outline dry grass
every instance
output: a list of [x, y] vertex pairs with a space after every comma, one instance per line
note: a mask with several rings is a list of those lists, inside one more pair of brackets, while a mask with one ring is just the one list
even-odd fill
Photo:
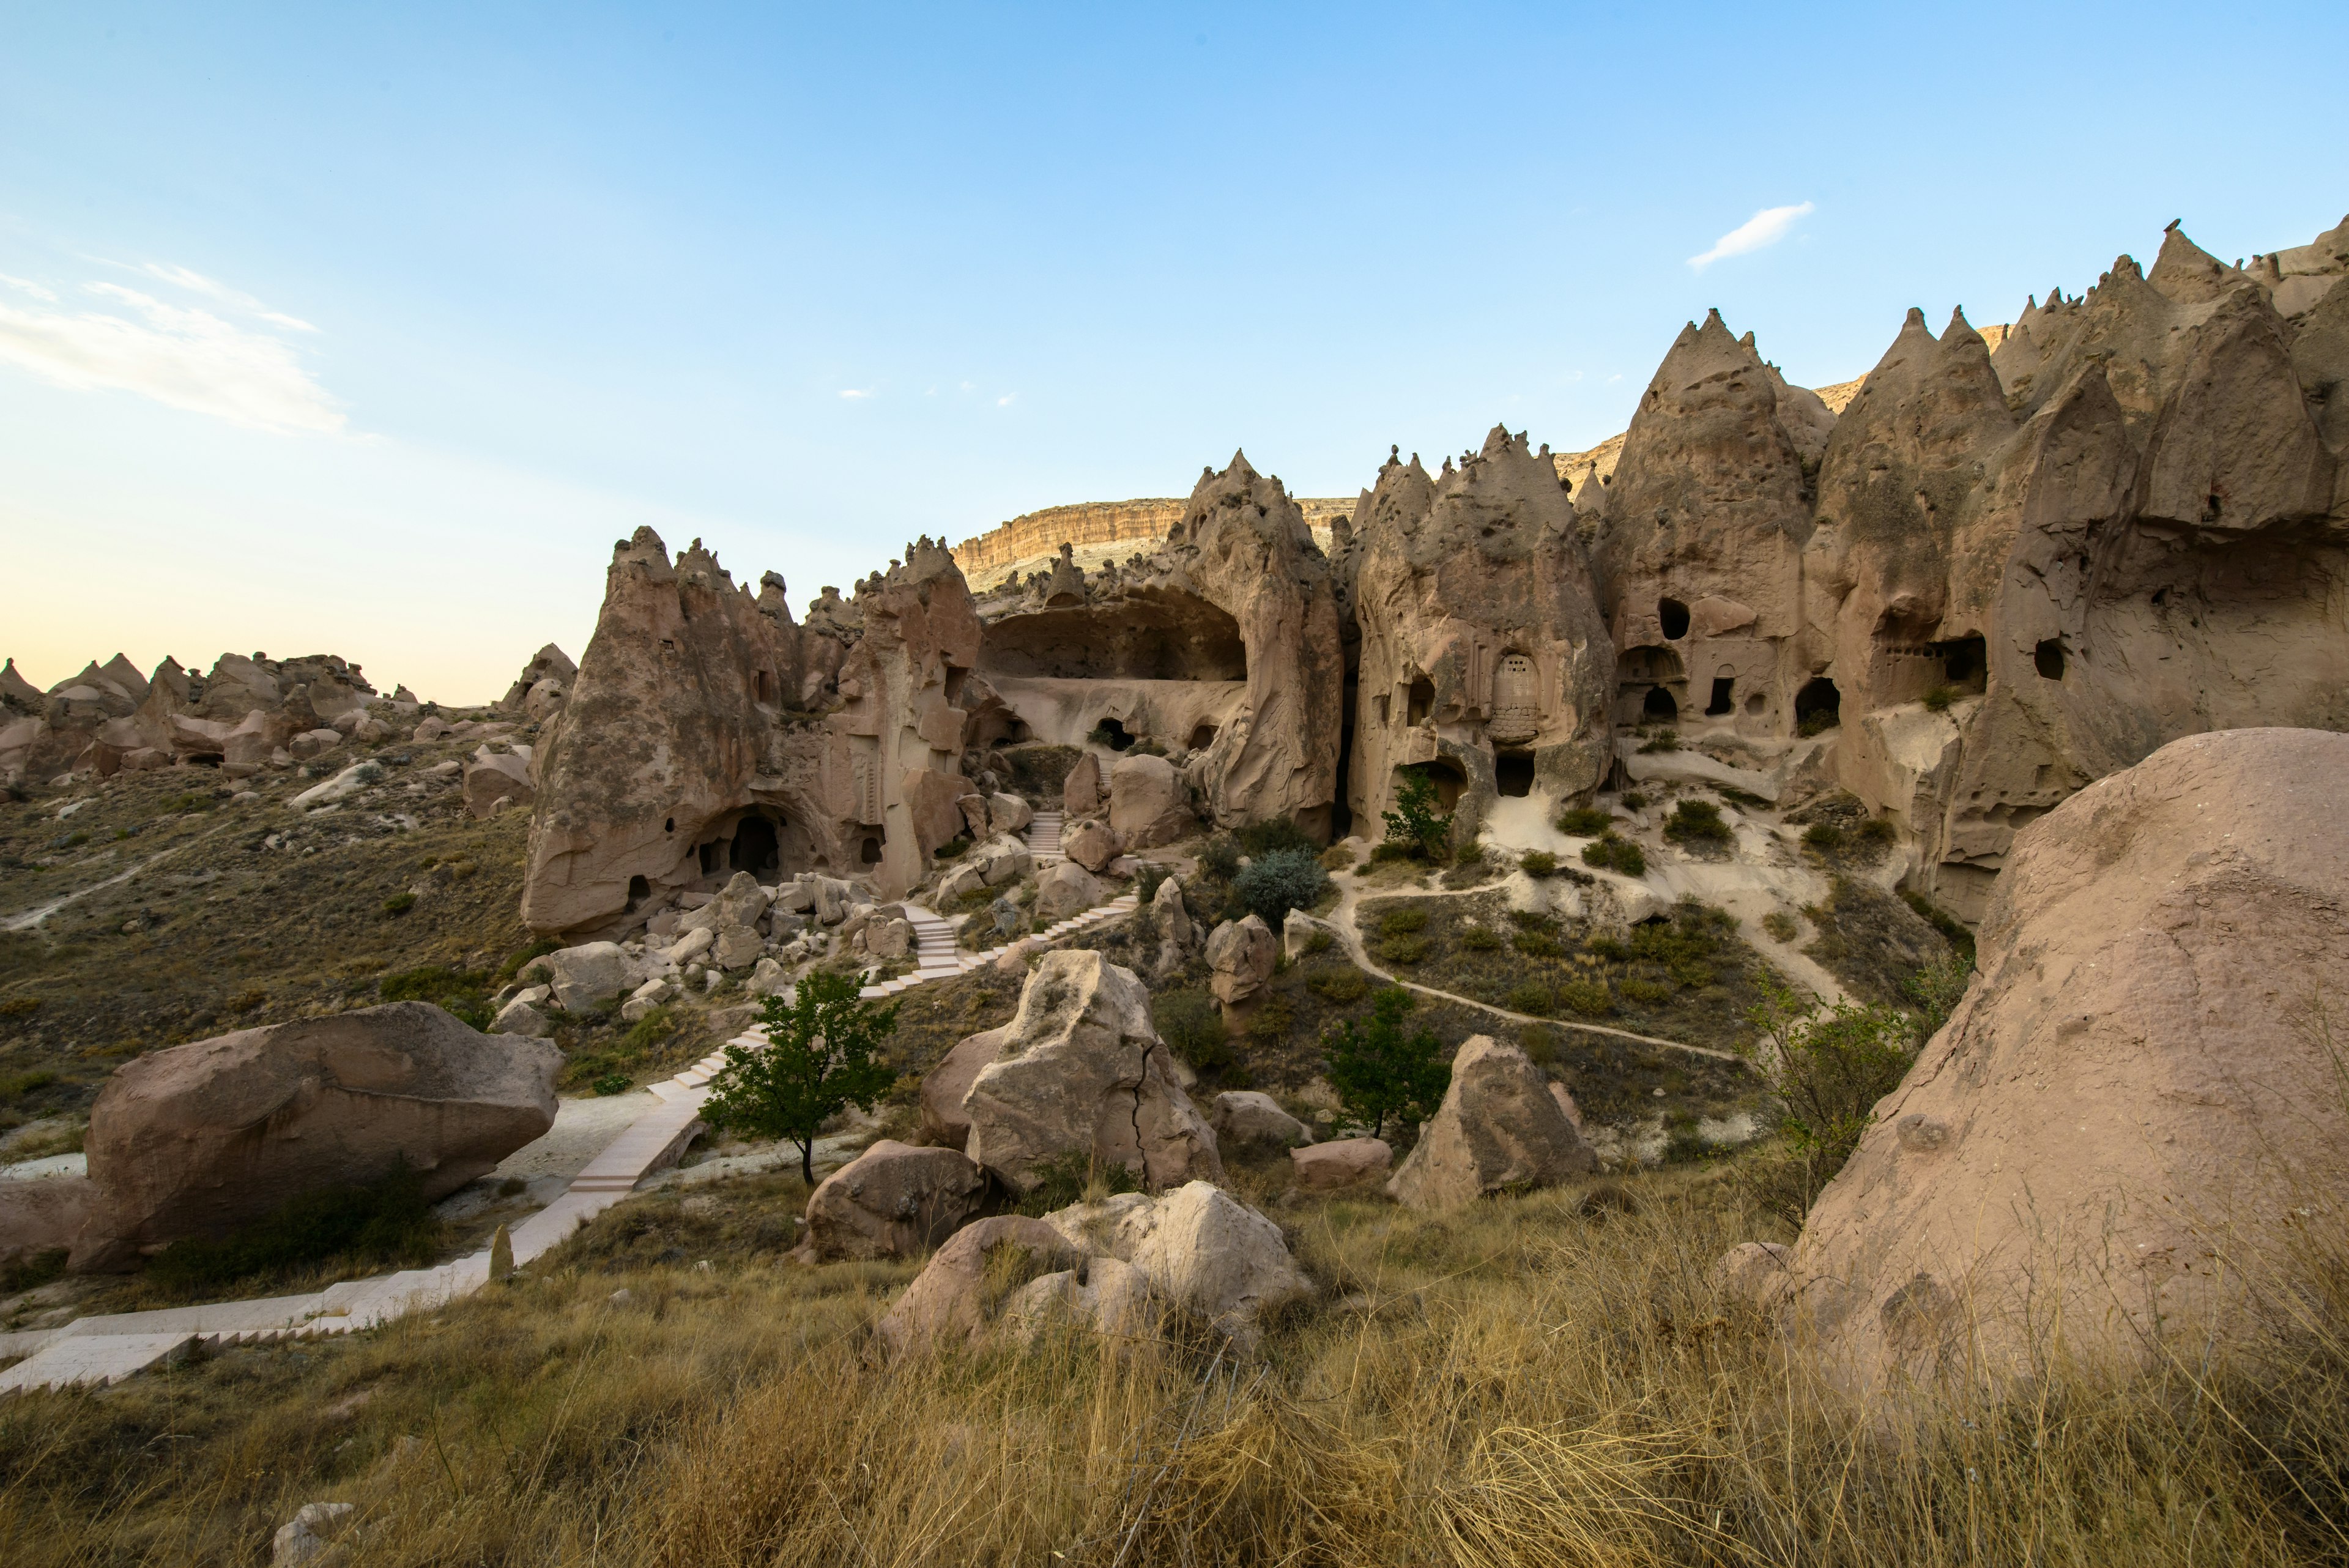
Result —
[[13, 1563], [250, 1563], [302, 1501], [333, 1498], [358, 1504], [356, 1563], [2271, 1563], [2339, 1561], [2344, 1508], [2335, 1469], [2349, 1426], [2332, 1295], [2235, 1359], [2137, 1378], [2055, 1370], [2004, 1407], [1966, 1401], [1870, 1419], [1815, 1378], [1768, 1326], [1706, 1282], [1708, 1261], [1757, 1226], [1722, 1172], [1664, 1171], [1596, 1195], [1577, 1189], [1492, 1202], [1443, 1220], [1360, 1199], [1273, 1208], [1322, 1292], [1273, 1326], [1260, 1359], [1240, 1365], [1201, 1345], [1102, 1347], [1089, 1340], [879, 1368], [865, 1364], [866, 1329], [910, 1266], [796, 1267], [756, 1253], [649, 1268], [586, 1237], [516, 1283], [349, 1343], [232, 1353], [100, 1394], [36, 1397], [0, 1406], [0, 1534]]

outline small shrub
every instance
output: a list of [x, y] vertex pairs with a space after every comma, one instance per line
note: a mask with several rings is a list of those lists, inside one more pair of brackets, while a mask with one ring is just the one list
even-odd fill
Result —
[[1382, 934], [1390, 935], [1423, 931], [1428, 922], [1429, 913], [1423, 907], [1407, 907], [1388, 911], [1381, 917], [1380, 929]]
[[1671, 841], [1686, 844], [1719, 844], [1730, 842], [1734, 836], [1730, 824], [1722, 817], [1719, 805], [1704, 800], [1686, 799], [1677, 803], [1663, 828], [1664, 836]]
[[1516, 950], [1529, 957], [1550, 959], [1563, 956], [1563, 949], [1557, 940], [1547, 933], [1539, 930], [1520, 930], [1510, 939]]
[[1303, 944], [1303, 953], [1308, 956], [1316, 956], [1331, 950], [1336, 945], [1336, 940], [1329, 930], [1317, 928], [1308, 936]]
[[1523, 1025], [1519, 1037], [1520, 1047], [1536, 1065], [1547, 1066], [1557, 1060], [1561, 1045], [1561, 1041], [1557, 1031], [1547, 1025]]
[[1945, 685], [1937, 685], [1927, 691], [1923, 698], [1924, 706], [1930, 711], [1937, 713], [1945, 712], [1953, 704], [1959, 694], [1954, 688]]
[[87, 830], [77, 830], [65, 836], [64, 847], [78, 847], [88, 843], [91, 836]]
[[1807, 846], [1823, 852], [1841, 847], [1845, 841], [1844, 830], [1833, 822], [1821, 821], [1811, 825], [1804, 831], [1803, 841]]
[[1899, 836], [1898, 826], [1888, 817], [1872, 817], [1861, 825], [1857, 831], [1857, 837], [1865, 845], [1875, 846], [1889, 846], [1897, 842]]
[[1424, 937], [1407, 935], [1390, 935], [1381, 940], [1378, 949], [1379, 957], [1388, 962], [1407, 965], [1416, 964], [1425, 959], [1430, 943]]
[[957, 836], [939, 846], [933, 853], [935, 858], [941, 860], [951, 860], [967, 852], [971, 847], [971, 840], [967, 836]]
[[1513, 988], [1505, 998], [1505, 1005], [1516, 1012], [1539, 1017], [1547, 1017], [1554, 1011], [1555, 1002], [1549, 989], [1537, 983], [1527, 982]]
[[676, 1030], [677, 1021], [671, 1008], [664, 1006], [655, 1008], [631, 1026], [622, 1037], [619, 1048], [633, 1054], [641, 1054], [666, 1042]]
[[564, 944], [559, 939], [546, 938], [538, 940], [510, 954], [500, 964], [494, 978], [501, 983], [511, 981], [528, 963], [538, 958], [561, 950]]
[[1638, 844], [1618, 837], [1611, 832], [1584, 847], [1583, 856], [1584, 863], [1597, 867], [1615, 870], [1630, 877], [1644, 876], [1646, 869], [1644, 851]]
[[57, 1082], [59, 1076], [54, 1070], [36, 1069], [0, 1078], [0, 1098], [15, 1099], [32, 1094]]
[[28, 1015], [37, 1011], [42, 1005], [42, 999], [31, 996], [15, 996], [0, 1002], [0, 1017], [20, 1017]]
[[1236, 840], [1227, 835], [1217, 835], [1206, 842], [1200, 851], [1198, 862], [1202, 875], [1216, 882], [1230, 883], [1239, 875], [1241, 852]]
[[1838, 727], [1839, 717], [1837, 712], [1829, 711], [1814, 711], [1803, 719], [1798, 727], [1798, 733], [1805, 738], [1816, 736], [1829, 729]]
[[1627, 979], [1619, 982], [1619, 989], [1624, 998], [1635, 1003], [1651, 1006], [1668, 1002], [1674, 994], [1674, 988], [1668, 984], [1640, 979]]
[[1642, 754], [1677, 752], [1682, 744], [1676, 732], [1666, 728], [1643, 742], [1637, 750]]
[[1177, 990], [1160, 993], [1152, 1002], [1152, 1016], [1162, 1038], [1179, 1058], [1196, 1070], [1203, 1072], [1226, 1065], [1233, 1058], [1220, 1011], [1213, 997], [1204, 990]]
[[1644, 808], [1649, 803], [1648, 797], [1642, 793], [1634, 791], [1623, 794], [1620, 797], [1622, 805], [1628, 809], [1637, 811]]
[[1345, 871], [1352, 868], [1356, 863], [1354, 850], [1343, 845], [1335, 845], [1321, 853], [1319, 859], [1325, 868], [1333, 871]]
[[1557, 822], [1558, 831], [1575, 836], [1594, 836], [1607, 832], [1614, 819], [1610, 811], [1594, 807], [1578, 807], [1566, 811]]
[[1799, 928], [1794, 917], [1783, 910], [1773, 910], [1763, 918], [1761, 924], [1764, 931], [1775, 940], [1783, 943], [1795, 941], [1799, 933]]
[[1478, 925], [1464, 927], [1458, 935], [1459, 944], [1464, 949], [1476, 951], [1495, 951], [1504, 945], [1501, 936], [1489, 928]]
[[1713, 785], [1714, 792], [1730, 803], [1748, 810], [1766, 808], [1770, 803], [1756, 794], [1732, 786]]
[[1900, 898], [1917, 913], [1933, 926], [1953, 947], [1962, 958], [1966, 968], [1970, 971], [1975, 962], [1975, 942], [1972, 933], [1953, 915], [1922, 895], [1906, 888], [1899, 889]]
[[389, 917], [402, 916], [410, 910], [419, 900], [413, 892], [402, 891], [386, 899], [382, 906], [383, 913]]
[[1350, 1005], [1370, 992], [1371, 979], [1353, 967], [1330, 965], [1315, 968], [1305, 971], [1304, 981], [1309, 991], [1323, 1000], [1337, 1005]]
[[1547, 877], [1554, 875], [1558, 867], [1556, 857], [1547, 851], [1527, 851], [1520, 857], [1519, 867], [1529, 876], [1537, 877]]
[[1290, 847], [1271, 850], [1255, 857], [1234, 879], [1234, 889], [1246, 907], [1278, 932], [1290, 909], [1311, 907], [1330, 888], [1329, 877], [1313, 849]]
[[1600, 933], [1589, 937], [1584, 943], [1587, 951], [1606, 961], [1619, 962], [1628, 961], [1632, 955], [1630, 948], [1620, 938], [1609, 933]]
[[1351, 1021], [1340, 1023], [1325, 1035], [1325, 1071], [1348, 1120], [1377, 1137], [1390, 1116], [1406, 1123], [1423, 1121], [1433, 1114], [1450, 1083], [1450, 1067], [1440, 1059], [1441, 1043], [1431, 1028], [1406, 1033], [1403, 1021], [1414, 1004], [1409, 992], [1395, 986], [1378, 992], [1371, 1018], [1358, 1028]]
[[[1165, 867], [1154, 862], [1144, 861], [1140, 864], [1135, 876], [1134, 889], [1137, 899], [1137, 908], [1147, 909], [1153, 905], [1159, 889], [1169, 875]], [[991, 902], [992, 889], [988, 891]]]
[[1599, 981], [1578, 981], [1566, 983], [1558, 988], [1558, 998], [1568, 1011], [1584, 1017], [1599, 1017], [1614, 1012], [1614, 1000], [1606, 982]]
[[26, 1256], [0, 1267], [0, 1294], [11, 1294], [32, 1290], [63, 1277], [69, 1254], [67, 1248], [57, 1248]]
[[610, 1073], [595, 1079], [592, 1085], [596, 1095], [607, 1096], [628, 1093], [634, 1086], [633, 1081], [626, 1074]]
[[1766, 1187], [1756, 1195], [1776, 1212], [1799, 1225], [1825, 1185], [1843, 1168], [1872, 1119], [1873, 1106], [1898, 1085], [1923, 1044], [1917, 1019], [1891, 1008], [1842, 1002], [1829, 1012], [1816, 998], [1799, 993], [1762, 971], [1754, 977], [1764, 998], [1749, 1014], [1758, 1035], [1752, 1060], [1785, 1111], [1781, 1128], [1790, 1158], [1765, 1172]]
[[1318, 857], [1322, 848], [1292, 820], [1285, 817], [1276, 817], [1239, 827], [1234, 835], [1242, 851], [1252, 857], [1289, 850], [1301, 851]]
[[1480, 841], [1472, 841], [1461, 846], [1455, 857], [1455, 865], [1465, 867], [1477, 867], [1483, 865], [1485, 854], [1485, 847]]
[[1293, 1004], [1288, 997], [1278, 994], [1266, 995], [1247, 1022], [1246, 1033], [1250, 1040], [1261, 1044], [1274, 1044], [1287, 1038], [1294, 1026], [1295, 1017]]
[[1081, 1201], [1140, 1190], [1140, 1182], [1134, 1172], [1120, 1162], [1095, 1167], [1088, 1152], [1071, 1149], [1041, 1163], [1034, 1169], [1037, 1184], [1019, 1203], [1014, 1211], [1035, 1219]]

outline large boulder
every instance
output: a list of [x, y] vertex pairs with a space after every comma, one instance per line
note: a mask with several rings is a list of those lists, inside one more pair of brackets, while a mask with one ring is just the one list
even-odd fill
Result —
[[1104, 901], [1107, 894], [1099, 879], [1074, 860], [1064, 860], [1047, 868], [1037, 879], [1036, 912], [1049, 920], [1058, 920], [1079, 914]]
[[253, 1029], [149, 1054], [119, 1067], [93, 1106], [88, 1137], [88, 1170], [100, 1199], [75, 1250], [75, 1267], [109, 1267], [183, 1236], [219, 1235], [265, 1215], [297, 1193], [381, 1179], [403, 1164], [419, 1176], [426, 1199], [445, 1197], [548, 1131], [555, 1113], [554, 1081], [563, 1059], [553, 1044], [512, 1034], [482, 1035], [430, 1003], [409, 1002]]
[[1119, 835], [1106, 824], [1096, 818], [1078, 822], [1062, 833], [1062, 850], [1067, 858], [1095, 873], [1100, 873], [1121, 853], [1123, 846]]
[[1196, 821], [1186, 803], [1182, 775], [1164, 757], [1135, 754], [1122, 757], [1111, 770], [1109, 794], [1109, 824], [1128, 849], [1139, 849], [1174, 842], [1193, 831]]
[[988, 833], [992, 835], [1016, 835], [1025, 830], [1033, 821], [1034, 810], [1026, 800], [1015, 794], [997, 793], [987, 797]]
[[598, 941], [559, 950], [540, 960], [555, 1005], [573, 1015], [586, 1012], [633, 990], [645, 978], [626, 950], [615, 942]]
[[988, 1278], [991, 1255], [1002, 1252], [1012, 1262], [1006, 1273], [1025, 1273], [1030, 1278], [1072, 1265], [1081, 1256], [1060, 1231], [1043, 1220], [1018, 1216], [999, 1216], [978, 1220], [952, 1235], [874, 1327], [875, 1348], [888, 1356], [978, 1345], [989, 1328]]
[[1032, 854], [1025, 841], [1006, 833], [979, 845], [970, 852], [970, 864], [978, 867], [983, 884], [988, 887], [1000, 887], [1016, 881], [1029, 873], [1033, 864]]
[[916, 1147], [883, 1138], [820, 1183], [806, 1206], [807, 1233], [801, 1251], [805, 1259], [815, 1262], [910, 1256], [936, 1247], [978, 1212], [986, 1199], [987, 1180], [983, 1171], [957, 1149]]
[[1071, 821], [1097, 815], [1102, 810], [1103, 803], [1102, 773], [1098, 758], [1091, 752], [1079, 757], [1064, 779], [1062, 803], [1065, 818]]
[[[997, 1057], [1010, 1032], [1008, 1025], [971, 1034], [960, 1042], [923, 1077], [919, 1092], [921, 1129], [926, 1142], [959, 1150], [965, 1148], [971, 1123], [962, 1103], [981, 1068]], [[1024, 956], [1020, 972], [1025, 973]]]
[[21, 1263], [47, 1251], [71, 1249], [98, 1202], [98, 1189], [87, 1177], [61, 1174], [32, 1179], [0, 1178], [0, 1268]]
[[1123, 1164], [1152, 1189], [1223, 1174], [1214, 1133], [1175, 1081], [1173, 1060], [1150, 1019], [1148, 992], [1132, 971], [1107, 962], [1098, 951], [1064, 950], [1049, 953], [1030, 974], [998, 1058], [979, 1069], [963, 1103], [971, 1125], [966, 1152], [1021, 1192], [1034, 1188], [1046, 1163], [1072, 1155], [1093, 1168]]
[[1278, 943], [1263, 919], [1253, 913], [1237, 922], [1226, 921], [1216, 928], [1206, 941], [1206, 958], [1213, 971], [1211, 989], [1216, 998], [1228, 1008], [1253, 1002], [1273, 976], [1278, 957]]
[[1217, 1136], [1219, 1152], [1247, 1147], [1278, 1152], [1311, 1141], [1310, 1129], [1281, 1107], [1270, 1096], [1259, 1091], [1224, 1091], [1216, 1096], [1209, 1121]]
[[1519, 1047], [1480, 1035], [1464, 1042], [1453, 1062], [1451, 1082], [1435, 1116], [1423, 1127], [1418, 1142], [1388, 1185], [1389, 1194], [1410, 1207], [1435, 1210], [1451, 1209], [1505, 1189], [1548, 1186], [1598, 1169], [1598, 1158], [1550, 1093], [1545, 1077]]
[[[1177, 1310], [1228, 1337], [1252, 1341], [1264, 1314], [1311, 1293], [1311, 1282], [1298, 1269], [1277, 1226], [1208, 1181], [1193, 1180], [1158, 1197], [1124, 1194], [1057, 1211], [1046, 1220], [1086, 1255], [1117, 1261], [1137, 1271], [1154, 1302]], [[1106, 1332], [1129, 1327], [1130, 1322], [1098, 1323]], [[1040, 1296], [1052, 1289], [1040, 1280], [1030, 1289]]]
[[1830, 1364], [1862, 1386], [1927, 1378], [1959, 1366], [1994, 1381], [2035, 1368], [2057, 1319], [2070, 1348], [2091, 1355], [2159, 1359], [2167, 1344], [2201, 1345], [2234, 1327], [2247, 1291], [2290, 1292], [2298, 1261], [2314, 1256], [2302, 1228], [2312, 1196], [2337, 1190], [2349, 1114], [2322, 1006], [2349, 968], [2349, 818], [2341, 811], [2349, 736], [2302, 730], [2260, 729], [2190, 736], [2085, 789], [2019, 834], [1977, 936], [1980, 975], [1895, 1093], [1880, 1102], [1856, 1153], [1812, 1209], [1792, 1260], [1806, 1314]]
[[485, 750], [467, 764], [464, 771], [462, 791], [467, 812], [474, 817], [488, 817], [505, 806], [530, 806], [536, 798], [527, 757], [511, 753], [490, 753]]
[[1346, 1188], [1390, 1170], [1392, 1157], [1391, 1147], [1381, 1138], [1363, 1137], [1308, 1145], [1289, 1150], [1298, 1186], [1308, 1190], [1331, 1190]]

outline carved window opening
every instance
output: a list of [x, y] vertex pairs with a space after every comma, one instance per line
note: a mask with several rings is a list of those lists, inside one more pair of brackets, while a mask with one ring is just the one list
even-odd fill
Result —
[[781, 867], [781, 846], [776, 824], [764, 815], [753, 815], [743, 818], [736, 826], [728, 858], [730, 870], [750, 873], [762, 880], [771, 880]]
[[1709, 716], [1722, 716], [1733, 713], [1734, 705], [1734, 675], [1721, 675], [1714, 678], [1712, 683], [1711, 697], [1704, 712]]
[[1432, 713], [1434, 701], [1434, 692], [1432, 681], [1423, 675], [1413, 679], [1409, 687], [1406, 723], [1412, 726], [1417, 726], [1426, 722]]
[[1676, 723], [1679, 718], [1679, 707], [1671, 692], [1664, 686], [1651, 686], [1642, 700], [1641, 716], [1643, 721], [1651, 722]]
[[714, 875], [719, 863], [721, 842], [714, 839], [697, 846], [697, 856], [699, 873], [704, 876]]
[[754, 672], [754, 699], [759, 704], [771, 705], [774, 702], [775, 683], [773, 678], [768, 671], [761, 670]]
[[863, 839], [860, 853], [860, 860], [863, 865], [871, 866], [880, 864], [883, 858], [882, 837], [869, 834]]
[[1658, 603], [1658, 617], [1666, 640], [1678, 640], [1687, 635], [1691, 625], [1690, 610], [1683, 602], [1670, 597], [1663, 597]]
[[1493, 708], [1487, 732], [1495, 741], [1524, 741], [1535, 738], [1541, 718], [1537, 670], [1532, 658], [1517, 651], [1503, 655], [1495, 672]]
[[1206, 749], [1212, 745], [1218, 732], [1218, 728], [1214, 722], [1203, 722], [1195, 727], [1188, 740], [1188, 748], [1195, 751]]
[[650, 886], [647, 877], [636, 875], [630, 877], [627, 889], [627, 909], [632, 911], [640, 906], [650, 895]]
[[1809, 680], [1795, 695], [1795, 712], [1798, 729], [1805, 734], [1816, 734], [1839, 724], [1840, 693], [1834, 681], [1823, 676]]
[[1530, 795], [1535, 779], [1535, 759], [1530, 750], [1506, 749], [1495, 753], [1495, 784], [1497, 794], [1502, 796], [1523, 797]]
[[2034, 663], [2037, 672], [2044, 679], [2060, 681], [2064, 676], [2066, 653], [2061, 637], [2041, 640], [2034, 649]]

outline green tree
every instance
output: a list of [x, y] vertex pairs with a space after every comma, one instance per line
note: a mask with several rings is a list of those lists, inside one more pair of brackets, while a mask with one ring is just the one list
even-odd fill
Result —
[[812, 1144], [823, 1122], [852, 1103], [866, 1111], [895, 1084], [896, 1072], [874, 1058], [875, 1047], [896, 1028], [897, 1003], [883, 1007], [860, 1000], [856, 977], [813, 971], [799, 981], [792, 1000], [771, 996], [763, 1008], [769, 1044], [761, 1050], [730, 1044], [724, 1048], [728, 1064], [717, 1075], [701, 1114], [709, 1123], [750, 1137], [790, 1139], [801, 1148], [802, 1177], [812, 1186]]
[[1847, 1163], [1872, 1120], [1875, 1104], [1897, 1088], [1924, 1044], [1926, 1018], [1894, 1008], [1842, 1002], [1828, 1010], [1816, 996], [1785, 984], [1765, 970], [1757, 970], [1754, 977], [1764, 998], [1748, 1015], [1759, 1036], [1751, 1048], [1753, 1064], [1784, 1109], [1780, 1127], [1790, 1158], [1771, 1175], [1761, 1199], [1799, 1226], [1821, 1190]]
[[1449, 1085], [1451, 1068], [1441, 1058], [1441, 1044], [1432, 1028], [1406, 1033], [1404, 1018], [1414, 1003], [1409, 992], [1401, 987], [1389, 987], [1374, 996], [1372, 1016], [1359, 1030], [1351, 1021], [1340, 1022], [1324, 1037], [1326, 1072], [1347, 1117], [1379, 1137], [1389, 1116], [1406, 1122], [1423, 1121], [1433, 1115]]
[[1395, 789], [1396, 810], [1381, 814], [1387, 828], [1387, 841], [1405, 846], [1414, 854], [1429, 859], [1441, 858], [1453, 833], [1453, 814], [1439, 812], [1436, 784], [1423, 769], [1406, 768], [1397, 773]]

